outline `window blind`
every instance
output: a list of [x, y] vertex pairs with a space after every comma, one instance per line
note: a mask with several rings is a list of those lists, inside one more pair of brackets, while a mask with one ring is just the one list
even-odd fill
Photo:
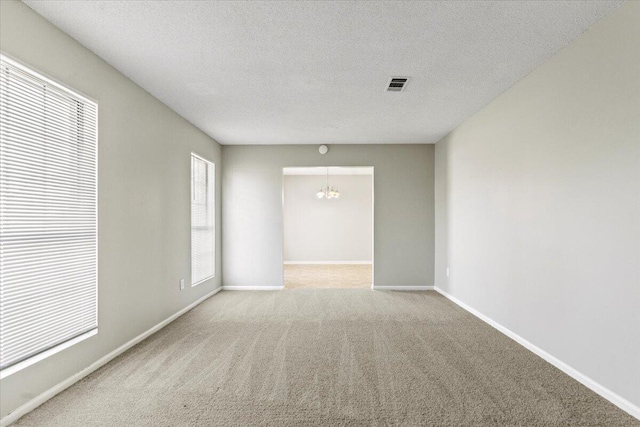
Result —
[[191, 160], [191, 276], [192, 286], [197, 284], [215, 275], [215, 242], [214, 189], [215, 169], [214, 164], [192, 153]]
[[9, 367], [97, 328], [97, 104], [59, 85], [6, 57], [0, 55], [0, 370]]

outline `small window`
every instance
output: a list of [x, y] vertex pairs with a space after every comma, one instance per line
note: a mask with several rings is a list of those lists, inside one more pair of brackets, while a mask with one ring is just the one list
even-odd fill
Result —
[[96, 333], [98, 325], [97, 306], [97, 104], [4, 56], [0, 55], [0, 200], [0, 370], [3, 377]]
[[193, 287], [215, 275], [215, 165], [199, 156], [192, 153], [191, 158], [191, 281]]

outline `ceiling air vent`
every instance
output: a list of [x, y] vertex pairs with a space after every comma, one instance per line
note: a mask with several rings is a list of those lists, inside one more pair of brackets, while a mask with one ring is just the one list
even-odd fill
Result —
[[386, 90], [387, 91], [395, 92], [399, 92], [403, 91], [409, 79], [408, 77], [391, 77]]

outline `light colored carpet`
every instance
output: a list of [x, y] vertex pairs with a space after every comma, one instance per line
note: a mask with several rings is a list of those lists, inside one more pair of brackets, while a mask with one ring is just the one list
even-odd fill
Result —
[[286, 289], [321, 288], [344, 288], [355, 289], [359, 288], [364, 289], [371, 288], [372, 282], [372, 265], [348, 264], [313, 265], [309, 264], [300, 265], [288, 264], [284, 266], [284, 283]]
[[505, 336], [434, 292], [391, 292], [346, 290], [238, 291], [221, 292], [20, 420], [21, 426], [301, 426], [427, 425], [431, 426], [638, 426], [639, 422]]

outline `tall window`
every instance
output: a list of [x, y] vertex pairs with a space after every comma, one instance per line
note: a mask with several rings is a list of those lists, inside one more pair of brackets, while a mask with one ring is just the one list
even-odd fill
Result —
[[0, 366], [2, 377], [97, 332], [97, 104], [6, 57], [0, 55]]
[[194, 286], [214, 276], [215, 272], [215, 216], [214, 212], [215, 196], [214, 188], [215, 182], [215, 168], [214, 164], [192, 153], [191, 158], [191, 282]]

